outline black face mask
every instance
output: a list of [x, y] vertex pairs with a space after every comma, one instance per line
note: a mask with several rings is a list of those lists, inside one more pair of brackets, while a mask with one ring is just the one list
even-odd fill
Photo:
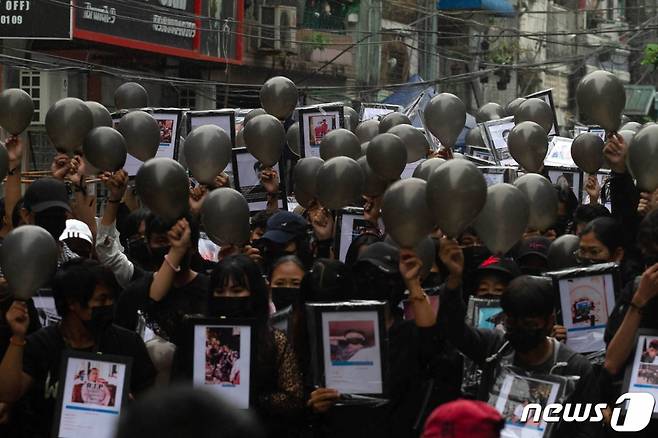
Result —
[[35, 221], [35, 225], [39, 226], [45, 229], [58, 242], [61, 235], [66, 227], [66, 216], [63, 214], [37, 213], [34, 218]]
[[155, 248], [151, 247], [149, 248], [150, 256], [150, 262], [153, 270], [158, 270], [164, 261], [165, 256], [167, 255], [170, 249], [170, 246], [166, 246], [160, 247]]
[[290, 306], [294, 305], [298, 301], [300, 294], [300, 289], [298, 288], [273, 287], [271, 290], [272, 301], [277, 311], [280, 311]]
[[207, 313], [209, 317], [215, 317], [222, 316], [226, 317], [247, 318], [253, 316], [253, 313], [251, 305], [251, 297], [217, 297], [211, 296], [208, 301]]
[[150, 262], [151, 258], [151, 254], [145, 239], [143, 237], [138, 239], [132, 239], [127, 241], [125, 245], [126, 249], [125, 252], [130, 261], [137, 264], [139, 266], [144, 269], [151, 269]]
[[112, 323], [114, 319], [114, 305], [108, 305], [104, 306], [93, 307], [92, 310], [91, 319], [82, 321], [86, 329], [96, 337], [104, 332]]
[[525, 353], [539, 346], [546, 336], [546, 332], [544, 328], [529, 329], [521, 327], [506, 327], [506, 332], [505, 336], [512, 346], [517, 352]]

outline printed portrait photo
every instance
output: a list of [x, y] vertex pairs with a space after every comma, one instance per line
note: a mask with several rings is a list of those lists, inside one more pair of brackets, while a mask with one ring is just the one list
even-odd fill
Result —
[[502, 414], [505, 419], [506, 423], [519, 427], [538, 429], [542, 427], [540, 422], [535, 422], [531, 415], [526, 422], [522, 422], [523, 410], [529, 404], [538, 404], [544, 407], [550, 402], [552, 390], [555, 384], [528, 379], [516, 378], [509, 376], [514, 379], [508, 393], [509, 396], [503, 410]]
[[159, 119], [157, 121], [160, 128], [160, 144], [172, 144], [172, 136], [174, 124], [174, 120], [170, 119]]
[[81, 359], [69, 359], [75, 362], [73, 380], [72, 391], [69, 397], [70, 402], [91, 405], [110, 407], [114, 407], [116, 403], [118, 379], [124, 377], [119, 373], [123, 372], [124, 365], [104, 362], [98, 362]]
[[319, 147], [322, 140], [326, 134], [335, 128], [334, 125], [334, 119], [332, 115], [320, 115], [318, 116], [311, 116], [308, 118], [309, 124], [309, 145], [312, 147]]
[[205, 384], [217, 384], [240, 385], [240, 327], [207, 327], [206, 332], [205, 363]]
[[604, 276], [597, 277], [569, 280], [569, 293], [571, 308], [571, 321], [574, 327], [585, 327], [589, 326], [593, 327], [607, 323], [609, 310], [606, 295], [605, 285], [603, 283]]
[[376, 347], [374, 321], [355, 321], [329, 321], [331, 361], [332, 365], [351, 364], [368, 365], [372, 365], [380, 353]]

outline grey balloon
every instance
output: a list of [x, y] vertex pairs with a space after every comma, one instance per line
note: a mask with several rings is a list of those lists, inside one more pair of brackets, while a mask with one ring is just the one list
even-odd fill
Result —
[[114, 96], [115, 105], [118, 110], [125, 109], [131, 109], [144, 108], [148, 107], [148, 94], [145, 88], [141, 85], [135, 82], [122, 83], [115, 91]]
[[544, 100], [536, 98], [530, 98], [521, 103], [515, 113], [514, 118], [515, 124], [519, 124], [526, 121], [531, 121], [540, 125], [545, 131], [548, 134], [552, 129], [554, 122], [553, 112], [549, 104], [547, 104]]
[[373, 172], [385, 180], [392, 181], [399, 178], [407, 163], [407, 152], [404, 145], [398, 136], [388, 133], [378, 135], [370, 141], [366, 155], [368, 163]]
[[13, 135], [17, 135], [23, 132], [29, 126], [32, 121], [34, 110], [34, 104], [30, 95], [22, 89], [10, 88], [0, 92], [0, 126]]
[[236, 140], [235, 140], [237, 148], [244, 147], [246, 148], [246, 145], [244, 141], [244, 129], [241, 129], [236, 135]]
[[636, 133], [644, 127], [640, 123], [636, 122], [627, 122], [620, 128], [620, 132], [622, 130], [630, 130]]
[[248, 151], [262, 163], [266, 167], [274, 166], [279, 160], [283, 151], [283, 147], [286, 141], [286, 136], [284, 128], [281, 122], [276, 117], [266, 114], [257, 116], [250, 120], [244, 127], [244, 140]]
[[172, 223], [186, 214], [189, 208], [189, 180], [185, 170], [181, 164], [169, 158], [160, 157], [151, 159], [144, 163], [138, 171], [136, 177], [136, 188], [139, 196], [146, 207], [156, 215]]
[[231, 160], [232, 152], [232, 146], [230, 137], [225, 130], [215, 125], [202, 125], [192, 130], [185, 140], [184, 154], [186, 163], [193, 177], [202, 184], [209, 185], [214, 185], [215, 178], [223, 171]]
[[329, 131], [322, 139], [320, 145], [320, 156], [325, 161], [338, 156], [346, 156], [356, 160], [361, 156], [361, 145], [357, 136], [349, 130], [340, 128]]
[[530, 121], [526, 121], [518, 124], [510, 131], [508, 138], [508, 149], [513, 158], [528, 172], [539, 172], [541, 169], [548, 150], [548, 137], [546, 131], [541, 126], [534, 122]]
[[203, 203], [201, 209], [201, 223], [211, 239], [220, 246], [229, 245], [233, 245], [242, 246], [249, 242], [250, 232], [250, 215], [248, 203], [241, 193], [231, 188], [218, 188], [209, 193]]
[[489, 187], [487, 191], [486, 204], [474, 222], [474, 226], [480, 238], [491, 252], [496, 255], [504, 255], [521, 239], [528, 225], [530, 213], [528, 197], [515, 186], [507, 183], [500, 183]]
[[514, 181], [514, 185], [525, 194], [529, 201], [529, 206], [530, 212], [528, 226], [533, 229], [541, 231], [545, 231], [554, 224], [557, 218], [558, 202], [557, 194], [551, 182], [544, 176], [537, 174], [526, 174]]
[[434, 170], [446, 162], [445, 159], [435, 157], [425, 160], [418, 165], [414, 171], [412, 176], [415, 178], [419, 178], [423, 180], [428, 181], [431, 174]]
[[426, 157], [430, 148], [427, 138], [419, 129], [407, 124], [400, 124], [388, 130], [388, 133], [398, 136], [402, 141], [407, 151], [407, 163], [412, 163]]
[[50, 107], [46, 115], [45, 123], [47, 135], [56, 148], [61, 151], [72, 152], [79, 150], [87, 133], [93, 128], [93, 119], [92, 114], [88, 107], [80, 99], [74, 98], [65, 98], [58, 101]]
[[299, 123], [295, 122], [290, 126], [286, 132], [286, 139], [289, 150], [294, 154], [299, 157], [300, 155], [300, 142]]
[[579, 264], [574, 253], [579, 249], [579, 237], [572, 234], [565, 234], [554, 240], [549, 247], [547, 256], [549, 269], [554, 270], [558, 270], [576, 266]]
[[652, 125], [644, 128], [635, 135], [628, 149], [626, 158], [629, 171], [637, 183], [638, 188], [644, 192], [652, 192], [658, 188], [658, 125]]
[[360, 143], [364, 143], [369, 141], [379, 134], [379, 120], [371, 119], [366, 121], [361, 122], [356, 128], [355, 133], [359, 139]]
[[444, 147], [451, 148], [453, 147], [465, 125], [466, 119], [466, 105], [456, 96], [449, 93], [441, 93], [431, 99], [425, 108], [424, 117], [426, 126], [430, 131], [441, 143]]
[[471, 129], [467, 133], [465, 141], [467, 145], [474, 146], [482, 147], [486, 148], [487, 147], [484, 140], [480, 126], [479, 124]]
[[633, 138], [638, 131], [630, 130], [625, 130], [623, 129], [617, 132], [623, 138], [624, 142], [627, 146], [631, 144]]
[[[421, 260], [422, 264], [420, 275], [421, 280], [424, 280], [430, 273], [436, 257], [436, 248], [434, 244], [434, 240], [429, 236], [425, 236], [413, 249], [413, 250], [417, 257]], [[399, 249], [400, 245], [389, 235], [386, 235], [384, 242]]]
[[345, 123], [345, 127], [350, 130], [354, 132], [359, 124], [360, 120], [359, 115], [353, 108], [348, 106], [344, 106], [343, 109]]
[[114, 172], [124, 167], [127, 155], [126, 142], [122, 135], [116, 130], [110, 127], [104, 126], [100, 126], [91, 130], [85, 138], [83, 145], [83, 150], [84, 156], [90, 164], [100, 171]]
[[576, 98], [579, 110], [584, 113], [588, 120], [602, 127], [608, 132], [617, 131], [621, 123], [621, 117], [626, 101], [626, 96], [623, 84], [617, 76], [609, 72], [601, 70], [597, 70], [585, 76], [580, 82], [577, 87], [576, 94]]
[[361, 167], [364, 178], [363, 194], [370, 196], [378, 196], [384, 193], [388, 186], [388, 182], [374, 173], [368, 164], [366, 156], [362, 156], [357, 161]]
[[480, 107], [476, 113], [476, 122], [481, 123], [493, 120], [498, 120], [506, 116], [506, 111], [502, 106], [497, 103], [489, 102]]
[[262, 85], [260, 92], [260, 101], [263, 108], [270, 114], [281, 120], [287, 119], [294, 112], [298, 99], [298, 90], [294, 83], [288, 78], [281, 76], [277, 76], [269, 79]]
[[299, 204], [306, 208], [307, 208], [314, 199], [317, 198], [317, 176], [324, 163], [323, 159], [316, 157], [307, 157], [299, 160], [295, 165], [293, 172], [293, 177], [295, 196]]
[[575, 138], [571, 147], [571, 155], [576, 165], [581, 169], [590, 174], [596, 173], [602, 166], [604, 162], [604, 157], [603, 153], [604, 143], [602, 139], [597, 135], [592, 133], [582, 133]]
[[521, 97], [520, 97], [513, 100], [508, 103], [505, 109], [507, 116], [515, 116], [515, 114], [521, 104], [526, 101], [526, 99]]
[[245, 116], [242, 123], [243, 129], [249, 121], [257, 116], [261, 115], [268, 114], [263, 108], [257, 108], [249, 111]]
[[410, 119], [405, 115], [399, 112], [393, 112], [386, 115], [380, 120], [379, 129], [379, 133], [385, 133], [395, 126], [402, 125], [411, 125]]
[[25, 301], [29, 300], [36, 292], [40, 288], [48, 284], [56, 272], [59, 254], [59, 247], [51, 235], [42, 227], [31, 225], [23, 225], [9, 232], [4, 239], [0, 253], [0, 263], [3, 275], [7, 281], [9, 290], [13, 293], [14, 299]]
[[419, 178], [410, 178], [395, 182], [385, 192], [382, 204], [382, 215], [386, 231], [402, 248], [413, 248], [433, 230], [433, 221], [427, 203], [426, 189], [427, 183]]
[[360, 147], [361, 147], [361, 157], [366, 156], [368, 147], [369, 145], [369, 140], [368, 142], [362, 143]]
[[4, 180], [8, 173], [9, 169], [9, 159], [8, 152], [4, 144], [0, 143], [0, 181]]
[[318, 198], [322, 206], [329, 209], [339, 209], [353, 204], [360, 199], [363, 190], [364, 178], [359, 164], [354, 160], [348, 157], [335, 157], [324, 163], [317, 175], [317, 184]]
[[487, 195], [487, 184], [481, 171], [470, 161], [463, 159], [451, 159], [442, 164], [430, 174], [427, 184], [427, 201], [435, 222], [443, 232], [452, 238], [458, 237], [475, 219], [485, 204]]
[[113, 126], [113, 121], [110, 113], [105, 106], [97, 102], [93, 101], [86, 101], [85, 103], [92, 113], [93, 125], [94, 128], [104, 126], [112, 128]]
[[125, 138], [128, 153], [141, 161], [146, 161], [152, 158], [156, 155], [160, 142], [160, 128], [158, 122], [154, 119], [152, 115], [143, 111], [131, 111], [122, 117], [119, 122], [117, 129]]

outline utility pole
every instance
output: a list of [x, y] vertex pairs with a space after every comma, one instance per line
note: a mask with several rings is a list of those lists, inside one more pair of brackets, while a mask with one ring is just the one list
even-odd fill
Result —
[[358, 33], [354, 39], [358, 41], [368, 34], [372, 34], [372, 36], [357, 44], [357, 55], [356, 59], [357, 71], [357, 80], [360, 85], [377, 86], [380, 78], [381, 54], [381, 37], [380, 33], [381, 29], [382, 0], [361, 0], [359, 14]]

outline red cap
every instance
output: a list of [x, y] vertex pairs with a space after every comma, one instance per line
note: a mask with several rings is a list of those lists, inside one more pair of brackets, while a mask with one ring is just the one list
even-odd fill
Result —
[[484, 402], [461, 399], [440, 406], [433, 411], [426, 422], [422, 438], [499, 438], [504, 425], [504, 420], [498, 411]]

